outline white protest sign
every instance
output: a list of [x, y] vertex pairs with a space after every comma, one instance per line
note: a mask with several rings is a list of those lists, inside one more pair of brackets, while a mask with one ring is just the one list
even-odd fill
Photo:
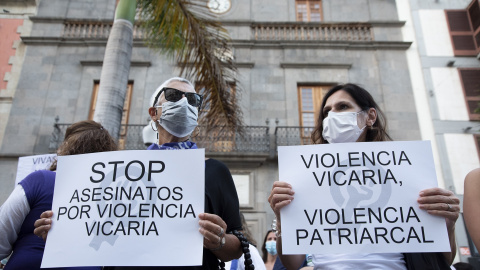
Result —
[[155, 151], [142, 150], [109, 152], [59, 157], [52, 208], [54, 212], [52, 227], [48, 235], [41, 267], [98, 266], [189, 266], [202, 264], [203, 238], [199, 232], [198, 215], [204, 212], [204, 188], [205, 154], [203, 148], [193, 150]]
[[43, 154], [45, 155], [40, 155], [28, 156], [20, 157], [18, 163], [15, 184], [16, 185], [27, 176], [31, 173], [40, 170], [47, 170], [53, 162], [55, 160], [56, 154]]
[[278, 155], [280, 180], [291, 184], [295, 192], [293, 201], [281, 210], [282, 249], [285, 254], [368, 253], [413, 252], [443, 252], [450, 251], [445, 219], [431, 215], [418, 207], [417, 199], [421, 190], [438, 186], [437, 183], [430, 141], [412, 141], [410, 142], [384, 142], [348, 143], [278, 147]]

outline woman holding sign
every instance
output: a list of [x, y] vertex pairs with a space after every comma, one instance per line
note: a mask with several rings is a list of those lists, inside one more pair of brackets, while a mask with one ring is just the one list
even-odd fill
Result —
[[[45, 245], [44, 241], [33, 234], [35, 220], [39, 217], [42, 212], [51, 209], [52, 203], [55, 180], [56, 160], [51, 166], [49, 171], [45, 170], [37, 171], [30, 174], [17, 185], [12, 193], [0, 209], [0, 259], [6, 258], [13, 250], [13, 253], [4, 269], [40, 269], [43, 254]], [[90, 153], [108, 151], [115, 151], [117, 148], [115, 143], [106, 130], [99, 124], [93, 121], [80, 121], [67, 128], [65, 135], [65, 139], [57, 151], [57, 155], [61, 156]], [[71, 269], [101, 269], [98, 267], [83, 267]]]
[[[316, 126], [312, 134], [312, 139], [315, 144], [387, 141], [391, 140], [386, 131], [386, 118], [370, 94], [364, 89], [354, 84], [346, 84], [333, 87], [325, 96], [322, 102]], [[451, 252], [442, 253], [420, 253], [394, 254], [390, 253], [366, 254], [313, 254], [313, 262], [316, 269], [396, 269], [401, 270], [410, 269], [448, 269], [455, 256], [456, 252], [454, 229], [460, 211], [459, 200], [452, 192], [439, 188], [432, 188], [421, 191], [418, 198], [419, 207], [431, 214], [445, 218], [450, 242]], [[279, 210], [291, 203], [295, 193], [291, 185], [285, 182], [276, 181], [273, 186], [268, 200], [276, 216], [277, 222], [277, 251], [284, 266], [288, 269], [299, 269], [306, 255], [282, 255], [281, 218]]]
[[[242, 254], [241, 243], [238, 239], [244, 237], [238, 233], [242, 228], [240, 217], [238, 198], [231, 174], [227, 167], [222, 163], [213, 159], [206, 159], [205, 164], [205, 213], [199, 214], [200, 232], [204, 237], [203, 265], [190, 269], [219, 269], [219, 261], [228, 261], [239, 258]], [[201, 106], [203, 97], [195, 92], [194, 86], [186, 79], [175, 77], [166, 81], [158, 87], [151, 97], [148, 112], [154, 125], [152, 129], [157, 132], [158, 141], [147, 148], [151, 150], [197, 149], [197, 145], [189, 140], [192, 133], [198, 124], [198, 113]], [[43, 233], [49, 229], [51, 212], [45, 212], [36, 223], [36, 234], [46, 237]], [[143, 267], [106, 267], [103, 269], [144, 269]], [[146, 267], [145, 269], [165, 269], [169, 267]], [[178, 250], [174, 252], [183, 252]]]

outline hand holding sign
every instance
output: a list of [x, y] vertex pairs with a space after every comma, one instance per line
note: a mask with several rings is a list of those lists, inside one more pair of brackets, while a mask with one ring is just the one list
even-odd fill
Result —
[[421, 191], [418, 198], [419, 208], [425, 210], [430, 214], [443, 217], [446, 219], [448, 230], [454, 228], [455, 223], [459, 216], [460, 207], [459, 204], [460, 203], [459, 199], [455, 196], [453, 192], [438, 187], [436, 188], [432, 188]]
[[268, 198], [268, 203], [269, 201], [270, 205], [276, 216], [277, 222], [280, 220], [280, 209], [281, 209], [285, 206], [291, 203], [294, 198], [293, 196], [295, 192], [292, 190], [292, 186], [286, 182], [276, 181], [273, 185], [271, 193]]
[[37, 219], [34, 224], [35, 229], [34, 230], [34, 234], [39, 237], [46, 241], [48, 233], [49, 229], [50, 231], [52, 221], [53, 213], [51, 210], [43, 212], [40, 216], [40, 219]]

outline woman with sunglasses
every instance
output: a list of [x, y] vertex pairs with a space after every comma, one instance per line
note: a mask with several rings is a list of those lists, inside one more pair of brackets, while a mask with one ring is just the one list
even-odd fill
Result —
[[[205, 159], [205, 213], [199, 214], [200, 233], [204, 236], [203, 265], [196, 267], [185, 267], [189, 269], [219, 269], [219, 261], [228, 261], [239, 258], [242, 254], [240, 242], [236, 236], [230, 233], [234, 230], [240, 231], [242, 227], [239, 212], [239, 205], [238, 198], [231, 174], [225, 164], [213, 159]], [[151, 126], [158, 134], [158, 141], [149, 146], [149, 150], [197, 149], [196, 144], [189, 140], [192, 133], [198, 124], [198, 115], [202, 102], [202, 96], [196, 93], [193, 84], [187, 80], [179, 77], [175, 77], [166, 81], [156, 89], [151, 98], [148, 112], [155, 126]], [[140, 267], [131, 268], [125, 267], [114, 267], [109, 269], [144, 269]], [[165, 267], [148, 267], [147, 269], [168, 269]]]
[[[336, 85], [329, 90], [322, 101], [315, 129], [312, 134], [312, 141], [318, 144], [356, 142], [364, 142], [387, 141], [391, 140], [386, 131], [386, 118], [370, 94], [364, 89], [354, 84]], [[445, 218], [450, 244], [451, 252], [439, 253], [387, 253], [375, 254], [371, 253], [361, 254], [316, 254], [312, 256], [315, 269], [373, 269], [420, 270], [429, 269], [433, 270], [448, 269], [456, 254], [455, 234], [455, 224], [460, 212], [459, 199], [450, 191], [439, 188], [430, 188], [420, 192], [418, 199], [419, 208], [425, 210], [430, 214]], [[291, 185], [285, 182], [277, 181], [273, 186], [268, 201], [276, 216], [277, 224], [277, 252], [284, 266], [288, 269], [298, 269], [304, 260], [306, 255], [283, 255], [282, 250], [281, 223], [280, 210], [294, 200], [295, 193]]]

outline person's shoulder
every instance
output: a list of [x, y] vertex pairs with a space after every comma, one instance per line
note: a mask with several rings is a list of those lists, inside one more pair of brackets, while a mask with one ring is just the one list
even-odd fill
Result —
[[212, 167], [216, 167], [227, 168], [227, 167], [224, 163], [220, 161], [215, 159], [210, 158], [205, 161], [206, 162], [206, 166]]
[[36, 181], [39, 179], [44, 179], [55, 178], [55, 173], [54, 171], [44, 170], [39, 170], [31, 173], [21, 181], [31, 181], [35, 180]]
[[468, 183], [476, 183], [476, 182], [480, 183], [480, 168], [476, 168], [468, 173], [465, 178], [465, 182]]

